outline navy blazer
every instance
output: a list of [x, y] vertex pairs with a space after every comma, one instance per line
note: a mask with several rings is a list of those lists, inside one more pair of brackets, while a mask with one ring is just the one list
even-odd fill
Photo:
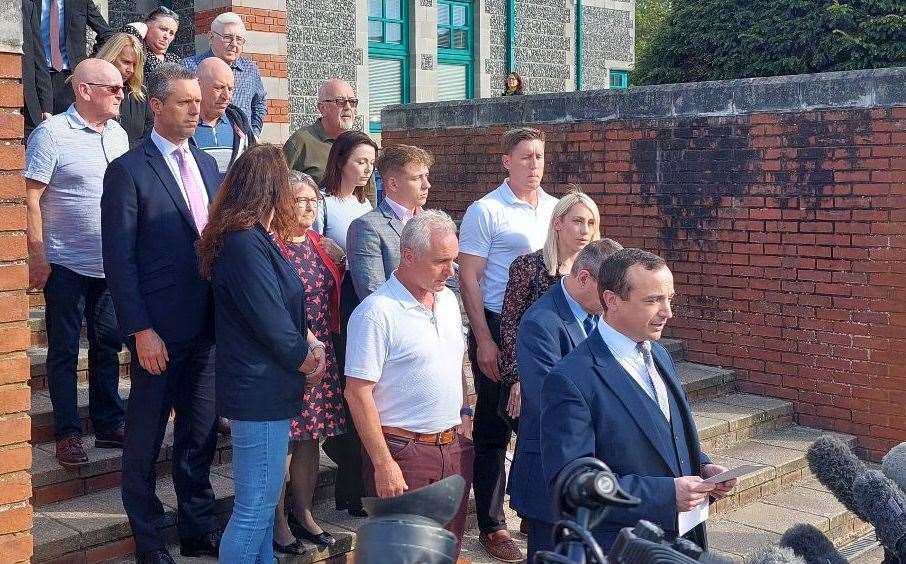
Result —
[[295, 268], [285, 259], [269, 234], [259, 224], [251, 229], [229, 233], [224, 239], [223, 248], [215, 263], [212, 279], [215, 304], [216, 359], [215, 364], [217, 412], [226, 418], [247, 421], [274, 421], [288, 419], [297, 415], [301, 409], [305, 380], [299, 369], [308, 353], [304, 287]]
[[[199, 235], [181, 190], [158, 148], [148, 134], [143, 142], [109, 164], [105, 174], [101, 208], [103, 252], [105, 276], [112, 295], [120, 330], [125, 338], [147, 328], [153, 328], [166, 343], [185, 343], [211, 331], [212, 303], [210, 284], [199, 276], [197, 257], [194, 246]], [[209, 198], [212, 203], [219, 187], [219, 175], [214, 158], [193, 147], [192, 152], [202, 176]]]
[[521, 406], [515, 455], [511, 467], [508, 485], [511, 507], [522, 516], [552, 524], [558, 519], [553, 509], [552, 495], [542, 472], [540, 442], [542, 385], [550, 370], [567, 354], [586, 338], [584, 332], [569, 306], [561, 283], [557, 282], [525, 311], [519, 326], [516, 347], [518, 373], [521, 386]]
[[[677, 534], [677, 514], [674, 478], [683, 475], [677, 464], [674, 447], [658, 430], [654, 417], [659, 411], [610, 352], [599, 331], [595, 332], [559, 362], [544, 381], [541, 396], [541, 462], [548, 484], [552, 485], [561, 469], [577, 458], [591, 456], [603, 461], [617, 476], [621, 485], [628, 493], [641, 499], [643, 503], [633, 508], [612, 508], [606, 518], [593, 532], [605, 553], [610, 549], [619, 530], [643, 519], [653, 522], [669, 533]], [[694, 474], [700, 474], [701, 466], [711, 461], [701, 450], [699, 436], [675, 365], [666, 348], [653, 341], [652, 352], [658, 369], [670, 393], [674, 423], [682, 422]], [[694, 542], [705, 544], [704, 527], [692, 534]]]

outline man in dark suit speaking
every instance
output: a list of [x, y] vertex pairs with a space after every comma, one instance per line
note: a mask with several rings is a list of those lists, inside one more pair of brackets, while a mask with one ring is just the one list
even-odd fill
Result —
[[[656, 342], [672, 315], [671, 305], [674, 295], [672, 274], [663, 259], [651, 253], [637, 249], [621, 249], [602, 263], [597, 285], [605, 311], [597, 330], [555, 366], [543, 383], [541, 398], [541, 462], [547, 482], [552, 485], [561, 469], [577, 458], [592, 456], [604, 462], [617, 476], [623, 489], [643, 502], [634, 508], [613, 508], [593, 533], [606, 554], [620, 529], [644, 519], [655, 523], [674, 537], [678, 531], [678, 513], [692, 510], [708, 497], [722, 498], [735, 486], [736, 480], [711, 485], [702, 479], [726, 471], [700, 450], [700, 441], [677, 369], [667, 350]], [[706, 540], [703, 523], [685, 536], [704, 547]]]
[[220, 183], [216, 160], [188, 143], [199, 121], [201, 92], [194, 74], [177, 63], [165, 63], [158, 67], [148, 92], [149, 104], [154, 116], [154, 128], [142, 143], [112, 162], [106, 171], [101, 207], [104, 266], [120, 328], [132, 354], [130, 395], [127, 411], [122, 476], [122, 499], [135, 539], [137, 564], [173, 562], [158, 526], [164, 512], [155, 492], [155, 468], [171, 409], [175, 410], [172, 473], [178, 504], [177, 525], [182, 556], [218, 555], [219, 536], [209, 472], [216, 445], [215, 418], [213, 309], [210, 284], [200, 278], [194, 245], [208, 220], [208, 205], [213, 201]]

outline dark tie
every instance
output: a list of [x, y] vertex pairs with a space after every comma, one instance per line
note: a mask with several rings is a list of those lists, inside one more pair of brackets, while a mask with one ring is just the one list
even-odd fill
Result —
[[594, 315], [588, 315], [583, 322], [583, 326], [585, 333], [586, 337], [590, 336], [594, 330], [598, 322], [598, 316]]

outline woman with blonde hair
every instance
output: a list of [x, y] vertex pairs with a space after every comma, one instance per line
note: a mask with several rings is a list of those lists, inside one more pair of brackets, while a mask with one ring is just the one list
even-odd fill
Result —
[[134, 35], [124, 32], [115, 34], [105, 43], [96, 56], [113, 64], [119, 71], [123, 79], [124, 93], [124, 98], [120, 106], [119, 124], [127, 131], [130, 147], [134, 147], [143, 136], [150, 116], [143, 84], [143, 69], [145, 62], [145, 52], [140, 41]]
[[[546, 241], [541, 250], [517, 257], [511, 264], [502, 308], [500, 329], [501, 337], [499, 364], [502, 383], [510, 387], [519, 382], [516, 371], [516, 339], [518, 326], [525, 311], [564, 275], [569, 273], [576, 256], [588, 243], [600, 239], [600, 219], [598, 207], [591, 198], [574, 185], [569, 185], [571, 191], [560, 199], [553, 212]], [[500, 406], [503, 413], [506, 406]]]

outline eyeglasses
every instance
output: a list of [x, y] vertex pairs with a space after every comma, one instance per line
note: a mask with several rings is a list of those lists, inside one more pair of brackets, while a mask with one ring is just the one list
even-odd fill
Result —
[[322, 100], [318, 103], [333, 103], [339, 108], [343, 108], [347, 103], [353, 108], [357, 108], [359, 101], [357, 98], [353, 98], [337, 97], [339, 98]]
[[112, 95], [117, 95], [125, 89], [122, 85], [114, 85], [95, 83], [86, 83], [85, 84], [102, 88]]
[[305, 207], [309, 206], [316, 207], [318, 200], [318, 198], [303, 198], [295, 198], [295, 204], [299, 207]]
[[224, 35], [212, 30], [213, 35], [214, 34], [221, 38], [222, 41], [227, 44], [234, 43], [240, 46], [244, 44], [246, 40], [244, 37], [236, 35]]
[[157, 15], [163, 15], [171, 18], [179, 22], [179, 14], [169, 8], [165, 6], [159, 6], [151, 12], [148, 15], [145, 19], [145, 21], [149, 21], [155, 19]]

